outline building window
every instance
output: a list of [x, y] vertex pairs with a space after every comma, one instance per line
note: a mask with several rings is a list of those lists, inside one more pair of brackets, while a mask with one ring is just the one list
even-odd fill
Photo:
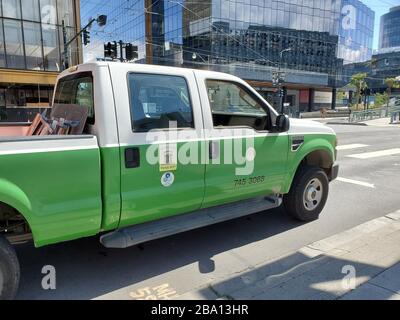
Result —
[[[0, 68], [52, 71], [61, 71], [61, 53], [63, 49], [63, 41], [62, 22], [66, 25], [67, 41], [76, 35], [75, 22], [75, 0], [0, 0]], [[78, 43], [79, 39], [70, 45], [68, 49], [69, 65], [75, 65], [79, 63]]]
[[21, 14], [20, 1], [18, 0], [2, 0], [2, 2], [3, 16], [9, 18], [19, 19], [21, 18]]
[[42, 43], [41, 32], [39, 23], [29, 22], [24, 21], [23, 24], [25, 45], [25, 49], [27, 69], [34, 70], [42, 70], [44, 69], [42, 49]]
[[3, 22], [1, 18], [0, 20], [0, 67], [4, 67], [6, 66], [5, 53], [4, 48], [5, 50], [5, 45], [3, 37], [3, 31], [2, 33], [3, 27]]
[[33, 21], [36, 22], [40, 22], [41, 18], [41, 15], [39, 9], [39, 0], [21, 0], [22, 8], [22, 16], [23, 20]]
[[25, 62], [24, 53], [22, 32], [21, 21], [14, 20], [4, 19], [3, 24], [4, 22], [5, 46], [7, 52], [6, 56], [7, 66], [8, 68], [23, 69], [25, 68]]

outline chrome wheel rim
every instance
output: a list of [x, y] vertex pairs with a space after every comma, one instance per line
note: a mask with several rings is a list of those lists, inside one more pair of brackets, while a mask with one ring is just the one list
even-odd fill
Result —
[[323, 185], [321, 181], [317, 178], [312, 178], [314, 179], [310, 180], [306, 187], [304, 191], [303, 198], [303, 202], [304, 206], [307, 211], [312, 211], [316, 209], [321, 202], [323, 195]]

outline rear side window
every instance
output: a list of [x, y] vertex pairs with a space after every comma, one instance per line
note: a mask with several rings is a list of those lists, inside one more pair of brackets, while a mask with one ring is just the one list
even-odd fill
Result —
[[169, 129], [172, 121], [177, 128], [194, 128], [194, 124], [193, 115], [188, 86], [185, 78], [179, 76], [159, 75], [147, 74], [129, 73], [128, 79], [130, 94], [130, 103], [132, 122], [132, 128], [134, 132], [147, 132], [153, 129]]
[[85, 73], [82, 73], [65, 77], [60, 79], [57, 85], [54, 100], [54, 104], [75, 104], [88, 109], [88, 115], [87, 124], [94, 124], [95, 122], [94, 100], [93, 87], [93, 78], [91, 73]]

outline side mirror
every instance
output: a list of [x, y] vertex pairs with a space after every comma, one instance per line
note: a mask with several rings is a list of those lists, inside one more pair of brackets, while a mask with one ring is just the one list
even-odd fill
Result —
[[290, 127], [290, 121], [288, 116], [283, 114], [281, 115], [279, 115], [276, 120], [276, 128], [278, 132], [285, 132], [289, 131]]

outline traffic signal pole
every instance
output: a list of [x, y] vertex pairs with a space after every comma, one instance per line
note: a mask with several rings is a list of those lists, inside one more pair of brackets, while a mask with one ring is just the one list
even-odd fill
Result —
[[90, 20], [88, 24], [79, 31], [73, 38], [68, 41], [67, 40], [67, 34], [64, 20], [62, 21], [63, 41], [64, 45], [63, 56], [64, 61], [63, 62], [63, 66], [65, 70], [69, 67], [68, 48], [74, 41], [84, 33], [86, 34], [88, 31], [87, 29], [92, 26], [93, 22], [97, 22], [99, 26], [103, 26], [106, 25], [107, 21], [107, 16], [103, 15], [101, 15], [97, 17], [99, 18], [94, 18]]

